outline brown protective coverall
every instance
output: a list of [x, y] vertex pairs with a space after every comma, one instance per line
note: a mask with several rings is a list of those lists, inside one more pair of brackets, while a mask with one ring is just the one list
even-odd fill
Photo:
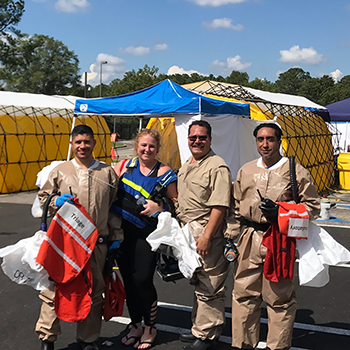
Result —
[[[239, 256], [237, 262], [232, 302], [232, 346], [241, 349], [252, 349], [256, 347], [259, 341], [261, 301], [266, 303], [268, 315], [268, 325], [267, 346], [272, 350], [282, 350], [289, 349], [291, 345], [293, 326], [296, 310], [296, 297], [292, 280], [282, 279], [277, 283], [266, 280], [263, 273], [263, 264], [267, 249], [261, 243], [265, 232], [246, 226], [241, 228], [242, 232], [238, 242]], [[235, 212], [237, 219], [243, 218], [258, 224], [267, 223], [259, 207], [261, 201], [257, 190], [258, 188], [264, 198], [268, 198], [275, 202], [288, 201], [293, 200], [291, 190], [290, 179], [289, 162], [287, 158], [283, 158], [271, 168], [265, 169], [262, 165], [261, 158], [245, 164], [239, 171], [234, 186]], [[296, 163], [296, 176], [300, 203], [306, 207], [311, 220], [318, 216], [320, 208], [320, 201], [315, 187], [307, 170], [300, 165]]]
[[[119, 240], [123, 241], [123, 232], [121, 228], [121, 218], [109, 213], [109, 208], [115, 199], [118, 188], [118, 178], [112, 168], [108, 165], [95, 160], [95, 163], [88, 169], [81, 168], [74, 159], [73, 160], [60, 164], [51, 171], [47, 181], [37, 194], [42, 207], [48, 197], [52, 192], [56, 191], [60, 194], [71, 193], [75, 196], [87, 211], [98, 229], [99, 236], [107, 237], [107, 241]], [[107, 244], [97, 244], [91, 257], [90, 261], [93, 278], [92, 304], [90, 312], [87, 318], [82, 322], [77, 323], [77, 328], [76, 339], [86, 342], [93, 342], [97, 340], [99, 336], [101, 327], [103, 307], [104, 301], [102, 295], [105, 291], [105, 284], [103, 275], [103, 271], [107, 252]], [[41, 291], [39, 297], [43, 301], [39, 317], [36, 326], [36, 332], [41, 340], [53, 342], [61, 332], [59, 320], [55, 314], [54, 305], [54, 294], [55, 296], [54, 284], [48, 289]], [[59, 208], [54, 204], [57, 197], [54, 197], [51, 202], [49, 212], [53, 213]]]
[[[210, 217], [212, 207], [219, 206], [229, 207], [232, 187], [232, 181], [229, 169], [223, 159], [211, 151], [202, 159], [191, 165], [192, 156], [187, 160], [180, 170], [178, 176], [178, 206], [177, 210], [178, 218], [183, 224], [189, 223], [195, 240], [202, 235]], [[228, 265], [223, 256], [224, 239], [223, 234], [224, 222], [212, 237], [209, 253], [206, 257], [199, 257], [203, 266], [196, 270], [195, 274], [199, 282], [195, 287], [195, 293], [192, 314], [192, 334], [198, 338], [211, 340], [220, 337], [225, 321], [225, 283], [228, 271]]]

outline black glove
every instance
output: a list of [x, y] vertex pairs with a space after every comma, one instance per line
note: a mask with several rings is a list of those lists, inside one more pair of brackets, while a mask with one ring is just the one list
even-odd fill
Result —
[[[104, 270], [104, 275], [107, 276], [111, 276], [113, 271], [113, 267], [117, 265], [116, 262], [116, 261], [120, 256], [121, 253], [119, 247], [120, 246], [120, 242], [118, 241], [114, 241], [109, 248], [107, 253]], [[119, 244], [119, 245], [115, 243], [118, 242]]]
[[262, 212], [262, 213], [269, 223], [276, 223], [278, 220], [278, 213], [279, 205], [271, 200], [267, 198], [263, 198], [261, 201], [261, 205], [259, 207]]

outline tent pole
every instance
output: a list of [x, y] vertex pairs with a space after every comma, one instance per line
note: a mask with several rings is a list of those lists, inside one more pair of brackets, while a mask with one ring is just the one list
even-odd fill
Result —
[[139, 131], [141, 131], [142, 127], [142, 117], [140, 117], [139, 122]]
[[[72, 133], [73, 129], [74, 129], [77, 116], [74, 113], [72, 124], [71, 134]], [[67, 161], [71, 160], [70, 159], [71, 149], [71, 142], [69, 144], [69, 145], [67, 157]], [[70, 141], [71, 141], [71, 135], [70, 136]]]

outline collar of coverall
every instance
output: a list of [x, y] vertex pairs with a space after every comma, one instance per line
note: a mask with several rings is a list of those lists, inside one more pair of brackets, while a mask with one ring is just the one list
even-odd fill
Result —
[[276, 163], [270, 167], [266, 168], [263, 164], [262, 161], [262, 157], [259, 157], [257, 161], [257, 166], [264, 169], [269, 170], [273, 170], [278, 168], [284, 164], [284, 163], [288, 161], [288, 158], [286, 157], [281, 157], [281, 159]]
[[[195, 164], [199, 164], [209, 157], [215, 155], [214, 151], [211, 148], [208, 153], [202, 158], [199, 160], [198, 160], [191, 165]], [[189, 159], [189, 163], [191, 164], [193, 157], [192, 155]]]
[[[98, 167], [100, 162], [96, 159], [93, 159], [93, 160], [90, 164], [88, 168], [89, 169], [93, 169]], [[76, 167], [81, 168], [82, 168], [77, 162], [75, 158], [74, 159], [73, 157], [72, 162]]]

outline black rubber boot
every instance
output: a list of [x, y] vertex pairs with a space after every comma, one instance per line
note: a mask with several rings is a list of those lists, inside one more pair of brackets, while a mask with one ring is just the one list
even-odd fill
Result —
[[41, 341], [41, 350], [54, 350], [54, 342], [45, 341]]

